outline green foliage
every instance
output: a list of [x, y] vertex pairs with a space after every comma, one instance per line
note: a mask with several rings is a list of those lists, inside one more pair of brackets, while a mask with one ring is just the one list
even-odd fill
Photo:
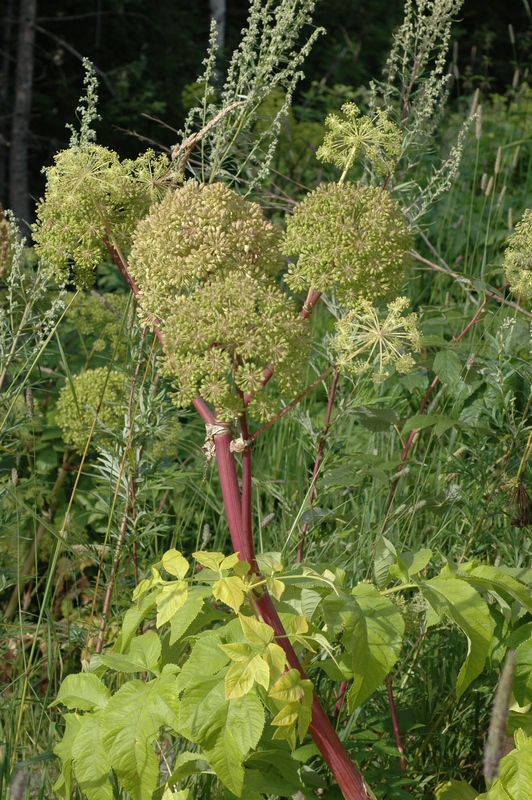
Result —
[[504, 268], [512, 291], [528, 300], [532, 295], [532, 281], [531, 277], [532, 271], [532, 210], [526, 209], [521, 220], [517, 224], [513, 233], [509, 240], [508, 246], [505, 252]]
[[306, 196], [287, 220], [287, 227], [283, 248], [286, 254], [297, 259], [297, 263], [290, 265], [287, 281], [294, 290], [301, 291], [311, 285], [315, 291], [334, 291], [340, 301], [348, 306], [355, 305], [362, 299], [373, 301], [387, 296], [399, 288], [403, 282], [410, 259], [407, 252], [412, 242], [411, 235], [403, 219], [399, 208], [384, 189], [359, 185], [333, 183], [321, 186]]
[[[124, 376], [120, 373], [101, 367], [76, 375], [61, 390], [56, 409], [58, 425], [62, 428], [65, 443], [74, 445], [79, 452], [83, 452], [87, 439], [94, 429], [97, 438], [105, 438], [105, 429], [117, 429], [122, 422], [126, 388]], [[97, 426], [92, 425], [96, 420]]]

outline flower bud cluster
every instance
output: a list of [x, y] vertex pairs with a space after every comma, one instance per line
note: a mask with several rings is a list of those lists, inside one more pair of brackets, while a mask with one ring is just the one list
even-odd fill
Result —
[[78, 452], [83, 452], [95, 417], [99, 420], [94, 431], [94, 439], [110, 439], [110, 431], [120, 431], [123, 426], [125, 394], [125, 382], [124, 375], [116, 371], [110, 371], [104, 367], [85, 371], [73, 377], [72, 382], [67, 384], [61, 389], [57, 406], [57, 424], [62, 428], [64, 443], [74, 445]]
[[127, 251], [130, 246], [131, 236], [139, 219], [146, 214], [151, 204], [161, 196], [170, 180], [168, 159], [149, 151], [134, 161], [128, 160], [121, 161], [115, 151], [90, 143], [62, 151], [56, 155], [54, 165], [47, 170], [47, 183], [45, 196], [38, 205], [36, 222], [33, 234], [37, 252], [50, 274], [60, 283], [70, 278], [79, 289], [91, 286], [94, 281], [93, 268], [108, 258], [105, 240], [109, 241], [116, 248]]
[[403, 282], [410, 258], [407, 252], [412, 245], [412, 238], [398, 206], [384, 189], [362, 185], [333, 183], [322, 185], [305, 197], [288, 220], [283, 249], [288, 256], [297, 258], [297, 262], [290, 266], [287, 282], [295, 291], [306, 291], [309, 285], [318, 291], [334, 291], [342, 304], [353, 306], [363, 298], [372, 301], [385, 297], [398, 289]]
[[526, 209], [522, 218], [516, 225], [514, 232], [510, 238], [505, 254], [504, 263], [505, 274], [510, 284], [511, 290], [525, 299], [530, 299], [532, 295], [532, 209]]
[[262, 389], [263, 369], [270, 363], [275, 366], [274, 379], [279, 393], [291, 396], [298, 390], [308, 354], [307, 322], [298, 316], [295, 306], [278, 288], [275, 279], [284, 262], [279, 248], [280, 234], [272, 224], [265, 220], [258, 205], [244, 200], [234, 191], [219, 183], [208, 185], [191, 182], [165, 198], [138, 224], [129, 261], [130, 271], [139, 288], [140, 314], [144, 323], [160, 328], [166, 350], [160, 368], [176, 384], [175, 404], [186, 408], [198, 394], [215, 406], [218, 417], [229, 421], [243, 411], [242, 394], [256, 394], [248, 408], [255, 418], [265, 420], [275, 412], [276, 405]]

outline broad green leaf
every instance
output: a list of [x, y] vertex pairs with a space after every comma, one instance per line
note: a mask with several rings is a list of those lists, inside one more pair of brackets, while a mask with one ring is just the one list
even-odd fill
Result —
[[72, 795], [72, 748], [76, 737], [81, 727], [82, 721], [82, 717], [77, 714], [64, 714], [63, 717], [66, 727], [62, 740], [55, 746], [53, 752], [58, 756], [62, 763], [60, 776], [52, 789], [57, 792], [69, 800]]
[[223, 559], [219, 566], [219, 570], [229, 570], [235, 567], [240, 561], [238, 553], [233, 553]]
[[215, 632], [209, 632], [197, 638], [190, 655], [183, 665], [181, 672], [177, 677], [177, 683], [179, 691], [197, 683], [201, 683], [205, 677], [213, 676], [229, 663], [229, 656], [221, 649], [219, 638]]
[[275, 599], [280, 600], [285, 589], [285, 584], [280, 580], [272, 576], [268, 576], [266, 579], [267, 588], [269, 592]]
[[223, 562], [225, 557], [223, 553], [219, 552], [213, 552], [197, 551], [192, 554], [194, 559], [203, 566], [215, 571], [219, 571], [219, 565]]
[[188, 571], [190, 565], [180, 552], [175, 549], [171, 549], [164, 554], [162, 558], [162, 565], [167, 572], [183, 581]]
[[210, 594], [210, 589], [203, 587], [191, 587], [188, 591], [188, 595], [185, 602], [170, 620], [170, 643], [171, 645], [178, 641], [185, 634], [192, 623], [198, 616], [203, 607], [205, 595]]
[[455, 780], [453, 779], [437, 786], [435, 792], [435, 800], [475, 800], [478, 796], [478, 792], [472, 788], [469, 784], [462, 780]]
[[241, 698], [228, 701], [227, 715], [224, 727], [231, 729], [236, 745], [245, 756], [258, 745], [264, 728], [265, 720], [264, 708], [258, 696], [253, 692]]
[[396, 562], [397, 556], [396, 550], [393, 544], [387, 539], [381, 535], [379, 535], [376, 542], [375, 549], [375, 553], [373, 561], [373, 566], [375, 581], [379, 589], [384, 589], [388, 583], [390, 571], [390, 567]]
[[503, 757], [499, 763], [499, 775], [493, 782], [488, 792], [478, 797], [478, 800], [528, 800], [532, 795], [532, 738], [527, 738], [523, 731], [518, 730], [514, 736], [516, 748], [507, 755]]
[[243, 633], [247, 641], [252, 645], [265, 647], [267, 645], [272, 641], [274, 634], [273, 628], [269, 625], [259, 621], [252, 617], [249, 617], [239, 614], [239, 618]]
[[458, 380], [462, 369], [462, 364], [457, 354], [448, 348], [440, 351], [435, 357], [433, 364], [433, 370], [442, 382], [452, 384]]
[[455, 577], [447, 578], [437, 577], [419, 584], [422, 594], [437, 614], [444, 614], [462, 630], [468, 641], [468, 655], [459, 672], [456, 689], [458, 699], [472, 681], [481, 673], [488, 655], [493, 628], [493, 621], [486, 603], [476, 590], [465, 581]]
[[297, 721], [299, 715], [300, 705], [296, 702], [292, 702], [285, 705], [272, 720], [271, 724], [278, 727], [292, 727]]
[[131, 640], [130, 648], [127, 654], [110, 653], [100, 655], [100, 662], [110, 669], [126, 673], [150, 671], [159, 674], [159, 668], [158, 664], [161, 653], [161, 643], [158, 635], [153, 632], [149, 632]]
[[302, 679], [298, 670], [294, 669], [290, 669], [279, 678], [271, 688], [268, 694], [274, 699], [289, 702], [298, 702], [303, 698], [304, 694], [301, 684]]
[[88, 800], [112, 800], [113, 794], [108, 778], [111, 766], [100, 738], [100, 730], [101, 712], [83, 716], [81, 726], [72, 747], [72, 754], [76, 779], [81, 789], [87, 796]]
[[240, 749], [235, 743], [233, 731], [227, 728], [222, 735], [218, 736], [212, 748], [202, 748], [207, 759], [219, 778], [230, 791], [239, 798], [242, 793], [244, 778], [244, 768], [242, 764], [243, 758]]
[[410, 581], [411, 577], [417, 574], [426, 567], [432, 557], [432, 550], [423, 548], [418, 551], [397, 554], [397, 562], [390, 567], [390, 574], [407, 584]]
[[529, 589], [510, 575], [494, 566], [486, 565], [481, 565], [475, 566], [472, 564], [463, 566], [457, 573], [459, 577], [482, 589], [509, 596], [519, 602], [523, 607], [532, 612], [532, 596]]
[[359, 610], [355, 624], [343, 637], [343, 642], [350, 654], [353, 673], [353, 682], [348, 693], [348, 700], [350, 712], [361, 705], [382, 682], [397, 660], [401, 649], [404, 630], [404, 620], [394, 604], [379, 593], [377, 589], [370, 584], [360, 583], [351, 591]]
[[327, 626], [328, 633], [332, 636], [346, 631], [355, 625], [360, 614], [360, 610], [357, 604], [350, 595], [343, 593], [339, 595], [331, 594], [326, 596], [323, 601], [322, 605], [324, 620]]
[[206, 761], [200, 754], [188, 751], [184, 751], [177, 756], [174, 763], [172, 774], [168, 779], [168, 784], [172, 785], [191, 775], [199, 774], [212, 771]]
[[233, 663], [230, 667], [225, 678], [225, 694], [227, 699], [231, 699], [241, 697], [245, 695], [251, 690], [255, 683], [262, 685], [268, 691], [270, 678], [270, 670], [268, 665], [264, 659], [259, 655], [254, 655], [251, 659], [246, 662], [241, 661]]
[[284, 672], [287, 666], [287, 660], [285, 651], [280, 646], [274, 642], [271, 642], [262, 655], [270, 669], [271, 680], [276, 681]]
[[401, 433], [404, 435], [414, 430], [418, 430], [433, 426], [441, 420], [441, 415], [419, 414], [408, 419], [404, 425]]
[[192, 800], [192, 795], [190, 789], [176, 790], [172, 791], [167, 785], [160, 800]]
[[159, 589], [158, 587], [156, 590], [144, 596], [138, 603], [127, 610], [124, 616], [120, 635], [113, 648], [114, 653], [127, 651], [131, 640], [142, 622], [153, 610], [156, 606], [156, 599]]
[[532, 639], [528, 639], [516, 648], [517, 658], [514, 677], [513, 692], [516, 699], [520, 706], [524, 706], [532, 701]]
[[110, 697], [110, 693], [107, 687], [102, 684], [100, 680], [96, 675], [88, 673], [70, 674], [63, 681], [56, 698], [49, 706], [54, 706], [60, 704], [64, 705], [70, 710], [77, 709], [87, 711], [102, 709], [107, 705]]
[[395, 425], [399, 423], [399, 418], [395, 410], [386, 408], [379, 408], [364, 406], [359, 406], [352, 411], [358, 418], [364, 427], [373, 432], [388, 431], [391, 425]]
[[158, 594], [156, 599], [157, 611], [157, 619], [156, 623], [158, 628], [170, 620], [185, 603], [188, 596], [188, 584], [184, 581], [169, 583], [163, 586]]
[[107, 753], [111, 766], [126, 789], [134, 800], [151, 800], [159, 776], [159, 765], [152, 744], [162, 726], [168, 726], [174, 730], [178, 730], [178, 703], [175, 677], [171, 675], [163, 675], [148, 683], [138, 680], [134, 680], [127, 683], [111, 698], [103, 713], [100, 726], [102, 743]]
[[241, 578], [237, 576], [230, 576], [221, 578], [213, 584], [212, 591], [213, 596], [237, 612], [243, 604], [245, 597], [246, 587]]

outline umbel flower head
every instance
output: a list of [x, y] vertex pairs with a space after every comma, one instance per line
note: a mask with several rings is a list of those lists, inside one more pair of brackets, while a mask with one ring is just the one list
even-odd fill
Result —
[[125, 391], [125, 382], [124, 375], [116, 371], [110, 371], [103, 367], [85, 371], [73, 377], [72, 382], [67, 384], [61, 389], [57, 406], [57, 424], [62, 428], [64, 443], [74, 445], [78, 452], [83, 452], [95, 417], [97, 421], [94, 431], [94, 439], [102, 441], [112, 438], [109, 431], [120, 431], [123, 426]]
[[130, 256], [130, 272], [139, 287], [140, 315], [145, 324], [160, 328], [165, 348], [160, 370], [174, 381], [177, 391], [175, 397], [176, 404], [186, 408], [198, 394], [215, 405], [218, 417], [229, 421], [243, 412], [242, 395], [259, 393], [249, 403], [249, 410], [258, 419], [266, 419], [276, 410], [271, 397], [262, 391], [261, 381], [264, 367], [270, 362], [275, 366], [274, 380], [280, 393], [290, 396], [298, 389], [308, 354], [307, 322], [300, 318], [294, 305], [276, 286], [275, 277], [284, 263], [279, 248], [280, 234], [272, 224], [265, 220], [258, 205], [245, 201], [234, 191], [222, 184], [207, 185], [191, 182], [165, 197], [138, 226]]
[[94, 281], [94, 268], [108, 257], [105, 240], [109, 241], [116, 249], [129, 250], [132, 233], [139, 219], [147, 213], [151, 204], [162, 196], [171, 180], [168, 159], [148, 151], [137, 159], [121, 161], [114, 151], [92, 143], [74, 146], [57, 154], [53, 165], [46, 171], [47, 181], [45, 196], [38, 205], [36, 222], [33, 233], [36, 249], [48, 272], [60, 283], [70, 278], [79, 288], [90, 287]]
[[364, 157], [372, 166], [375, 173], [381, 175], [393, 173], [397, 159], [401, 152], [402, 134], [398, 127], [388, 119], [385, 112], [378, 108], [373, 116], [362, 115], [357, 105], [351, 102], [342, 105], [343, 118], [335, 114], [330, 114], [325, 121], [325, 125], [329, 129], [325, 135], [323, 143], [319, 148], [316, 155], [320, 160], [333, 163], [343, 170], [343, 178], [359, 156]]
[[290, 266], [286, 283], [296, 291], [305, 291], [310, 285], [315, 290], [324, 292], [334, 290], [338, 298], [344, 305], [353, 306], [363, 299], [373, 301], [390, 295], [402, 285], [410, 259], [407, 252], [412, 244], [412, 239], [398, 206], [384, 189], [356, 184], [342, 184], [333, 183], [321, 185], [305, 197], [288, 220], [283, 249], [287, 256], [297, 257], [297, 263]]
[[526, 209], [521, 220], [516, 225], [515, 230], [510, 239], [505, 253], [504, 264], [505, 273], [512, 291], [529, 300], [532, 296], [532, 209]]
[[407, 373], [414, 368], [415, 362], [411, 352], [419, 352], [421, 348], [422, 338], [417, 326], [417, 314], [402, 315], [408, 306], [410, 301], [405, 297], [399, 297], [388, 304], [386, 314], [382, 313], [368, 301], [362, 301], [341, 320], [337, 324], [335, 337], [333, 346], [337, 353], [337, 365], [340, 370], [356, 375], [371, 371], [375, 381], [384, 379], [392, 367], [401, 373]]

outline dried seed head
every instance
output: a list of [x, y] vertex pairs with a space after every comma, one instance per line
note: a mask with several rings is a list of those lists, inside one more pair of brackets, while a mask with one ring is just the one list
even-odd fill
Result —
[[511, 516], [510, 520], [510, 524], [518, 528], [526, 527], [532, 524], [532, 503], [525, 485], [520, 481], [511, 493], [509, 503]]

